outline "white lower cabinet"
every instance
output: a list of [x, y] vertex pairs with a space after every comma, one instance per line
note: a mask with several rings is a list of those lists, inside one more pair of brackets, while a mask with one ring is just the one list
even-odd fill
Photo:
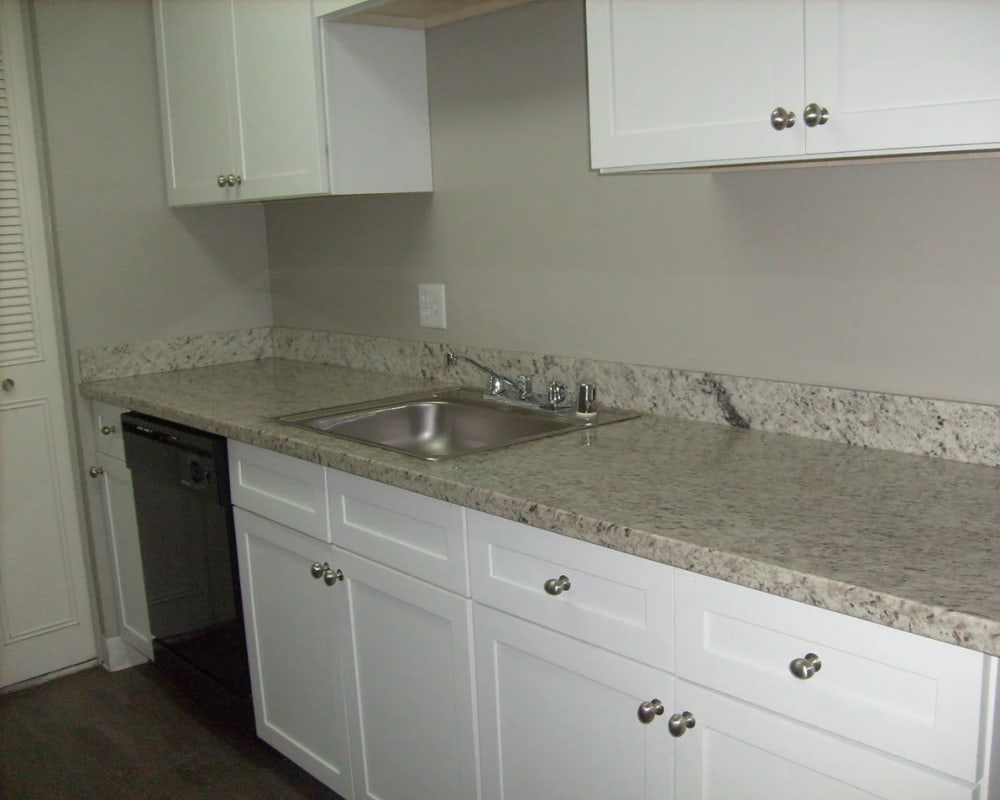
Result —
[[238, 508], [234, 512], [241, 583], [257, 735], [345, 798], [352, 797], [346, 690], [343, 651], [350, 649], [351, 641], [347, 597], [342, 586], [313, 576], [312, 565], [331, 562], [330, 547], [298, 532]]
[[[553, 800], [670, 800], [673, 796], [673, 739], [668, 732], [667, 719], [673, 712], [674, 679], [670, 674], [512, 616], [477, 604], [475, 608], [476, 656], [484, 800], [532, 800], [543, 797]], [[650, 710], [651, 722], [642, 723], [637, 713], [642, 703], [664, 710], [661, 716]]]
[[[472, 600], [330, 543], [325, 520], [326, 495], [317, 503], [319, 487], [343, 484], [345, 476], [329, 469], [327, 481], [315, 479], [304, 462], [233, 442], [230, 451], [235, 500], [253, 505], [256, 513], [237, 507], [234, 511], [257, 735], [347, 799], [384, 800], [474, 800], [479, 796], [472, 649]], [[380, 511], [360, 518], [353, 541], [361, 551], [370, 549], [360, 537], [366, 528], [370, 537], [382, 537], [386, 521], [400, 537], [408, 526], [432, 531], [443, 518], [456, 523], [461, 540], [458, 585], [468, 585], [463, 509], [426, 498], [415, 506], [411, 493], [385, 486], [379, 499], [366, 495]], [[268, 514], [310, 528], [301, 532], [258, 514]], [[372, 487], [356, 486], [362, 494]]]
[[102, 490], [107, 526], [114, 566], [121, 639], [136, 650], [149, 659], [153, 658], [152, 645], [134, 499], [131, 472], [123, 461], [99, 452], [96, 462], [103, 478]]
[[[104, 518], [112, 562], [115, 594], [121, 640], [147, 659], [153, 659], [152, 638], [150, 633], [146, 591], [143, 573], [131, 472], [126, 465], [120, 416], [126, 409], [95, 401], [93, 408], [95, 444], [97, 453], [96, 468], [90, 471], [91, 476], [100, 478]], [[130, 659], [128, 663], [140, 663], [142, 659]]]
[[318, 491], [327, 493], [329, 528], [313, 524], [324, 516], [310, 513], [308, 534], [238, 509], [236, 521], [257, 723], [260, 736], [350, 800], [608, 800], [765, 800], [806, 796], [814, 800], [987, 800], [999, 797], [993, 730], [998, 660], [973, 652], [648, 561], [334, 471], [303, 481], [302, 462], [284, 457], [261, 460], [251, 447], [233, 446], [252, 498], [270, 497], [258, 512], [285, 518], [291, 505], [320, 510]]

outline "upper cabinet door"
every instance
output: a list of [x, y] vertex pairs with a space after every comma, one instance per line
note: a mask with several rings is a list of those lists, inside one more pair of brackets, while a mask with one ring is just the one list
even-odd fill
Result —
[[1000, 4], [990, 0], [813, 0], [806, 3], [806, 102], [828, 109], [828, 122], [808, 129], [807, 152], [811, 154], [867, 153], [995, 147], [1000, 137], [1000, 47], [996, 46], [1000, 23]]
[[168, 200], [171, 205], [235, 200], [233, 187], [219, 186], [219, 178], [239, 173], [234, 145], [239, 122], [236, 106], [236, 82], [233, 46], [233, 21], [230, 3], [204, 0], [158, 0], [155, 5], [156, 33]]
[[673, 0], [668, 3], [639, 0], [587, 0], [587, 25], [592, 162], [593, 168], [610, 169], [778, 158], [799, 155], [804, 151], [804, 127], [799, 119], [789, 126], [779, 120], [772, 125], [772, 114], [777, 108], [800, 115], [803, 104], [803, 3], [768, 0]]
[[237, 189], [238, 200], [253, 200], [277, 197], [321, 194], [329, 191], [324, 146], [325, 132], [318, 53], [318, 26], [308, 0], [255, 0], [249, 3], [237, 0], [233, 4], [235, 64], [238, 89], [237, 168], [242, 180]]

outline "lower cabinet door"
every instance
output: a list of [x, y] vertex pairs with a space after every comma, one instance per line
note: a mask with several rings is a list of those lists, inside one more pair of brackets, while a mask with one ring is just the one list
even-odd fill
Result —
[[472, 671], [471, 600], [335, 547], [335, 566], [343, 572], [343, 590], [349, 599], [353, 645], [346, 671], [352, 689], [349, 700], [355, 797], [359, 800], [473, 800], [478, 797], [475, 739], [476, 735]]
[[818, 800], [973, 800], [979, 796], [973, 786], [781, 716], [706, 689], [677, 680], [675, 706], [690, 713], [695, 724], [676, 741], [676, 797], [680, 800], [767, 800], [801, 797]]
[[122, 639], [149, 659], [153, 658], [152, 645], [134, 499], [131, 473], [124, 461], [99, 453], [96, 462], [103, 472], [102, 489], [108, 535], [114, 566], [115, 586], [120, 617]]
[[481, 605], [475, 604], [476, 664], [480, 719], [480, 745], [484, 800], [626, 800], [670, 800], [673, 796], [674, 739], [669, 732], [670, 717], [675, 713], [672, 675]]
[[[234, 509], [242, 598], [245, 619], [257, 733], [259, 737], [348, 800], [353, 797], [346, 711], [346, 694], [341, 651], [352, 648], [345, 588], [333, 576], [331, 546], [240, 509]], [[330, 564], [330, 583], [325, 580], [325, 571], [312, 566]]]

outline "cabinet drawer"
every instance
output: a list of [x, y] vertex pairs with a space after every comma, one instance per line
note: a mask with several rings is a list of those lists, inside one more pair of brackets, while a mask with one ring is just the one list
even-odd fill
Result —
[[96, 448], [98, 452], [125, 461], [124, 444], [122, 433], [120, 416], [126, 409], [101, 402], [95, 401], [93, 405], [93, 416]]
[[[971, 782], [981, 775], [984, 697], [991, 672], [986, 655], [680, 570], [676, 574], [677, 672], [678, 676]], [[821, 668], [803, 680], [792, 672], [793, 661], [809, 654], [818, 656]]]
[[233, 504], [325, 542], [330, 541], [326, 496], [325, 467], [244, 443], [229, 440], [230, 483]]
[[452, 504], [335, 470], [327, 469], [331, 541], [344, 548], [443, 588], [468, 596], [467, 548], [464, 509]]
[[[673, 670], [673, 568], [479, 512], [468, 511], [472, 595], [474, 600], [572, 636], [669, 671]], [[564, 575], [569, 587], [562, 590], [559, 581]]]

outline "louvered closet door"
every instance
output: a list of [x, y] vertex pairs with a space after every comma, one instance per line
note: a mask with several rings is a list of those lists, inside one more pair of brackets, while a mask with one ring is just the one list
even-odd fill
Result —
[[94, 660], [96, 649], [77, 506], [55, 326], [30, 96], [22, 8], [17, 0], [0, 0], [0, 387], [0, 644], [0, 687]]

